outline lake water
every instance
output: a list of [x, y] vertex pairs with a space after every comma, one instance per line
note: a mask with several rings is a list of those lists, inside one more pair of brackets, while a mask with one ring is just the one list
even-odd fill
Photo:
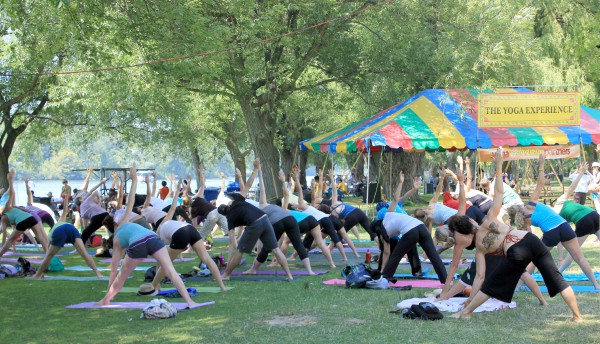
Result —
[[[52, 192], [53, 197], [60, 197], [60, 193], [62, 188], [62, 179], [60, 180], [30, 180], [30, 187], [33, 192], [34, 190], [34, 197], [47, 197], [48, 192]], [[27, 197], [25, 184], [23, 180], [15, 180], [14, 186], [17, 205], [27, 205]], [[206, 179], [206, 187], [221, 187], [221, 179], [217, 178], [212, 179]], [[69, 180], [69, 184], [73, 190], [75, 188], [80, 189], [83, 183], [83, 180]], [[139, 194], [146, 194], [146, 184], [143, 182], [138, 182], [136, 193]], [[88, 190], [97, 185], [100, 181], [100, 179], [92, 179], [89, 183]], [[192, 182], [191, 189], [193, 193], [197, 188], [197, 184], [195, 180]], [[111, 187], [112, 179], [106, 183], [106, 188]], [[226, 179], [226, 185], [235, 180], [232, 179]], [[131, 186], [130, 180], [127, 184], [127, 190], [128, 192]], [[157, 191], [161, 186], [159, 180], [157, 183]]]

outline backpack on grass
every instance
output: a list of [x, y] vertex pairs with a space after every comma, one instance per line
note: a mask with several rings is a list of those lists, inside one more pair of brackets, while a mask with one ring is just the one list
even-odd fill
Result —
[[55, 256], [51, 258], [50, 263], [47, 269], [48, 272], [60, 272], [64, 270], [64, 266], [58, 257]]

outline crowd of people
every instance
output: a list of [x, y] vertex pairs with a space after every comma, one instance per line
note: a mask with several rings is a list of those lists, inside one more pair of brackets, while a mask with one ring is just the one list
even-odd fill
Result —
[[[34, 243], [39, 242], [46, 254], [38, 272], [31, 278], [43, 278], [51, 259], [67, 244], [72, 244], [99, 279], [103, 277], [84, 245], [98, 229], [104, 228], [110, 235], [105, 247], [112, 252], [108, 291], [99, 304], [107, 305], [121, 289], [126, 280], [142, 259], [151, 256], [156, 259], [158, 268], [152, 286], [158, 290], [164, 277], [168, 277], [189, 306], [195, 306], [172, 262], [185, 251], [194, 252], [206, 265], [221, 290], [227, 290], [224, 284], [239, 265], [244, 255], [257, 251], [256, 258], [244, 274], [255, 274], [272, 252], [273, 262], [285, 271], [287, 280], [294, 280], [287, 261], [299, 257], [308, 274], [314, 275], [308, 253], [314, 246], [320, 249], [331, 268], [347, 263], [344, 241], [356, 257], [361, 257], [348, 234], [362, 228], [379, 247], [378, 269], [384, 278], [392, 280], [402, 258], [407, 256], [413, 276], [422, 276], [419, 245], [443, 285], [439, 298], [446, 299], [463, 292], [469, 295], [464, 309], [454, 316], [465, 318], [490, 297], [510, 303], [516, 288], [525, 282], [543, 306], [547, 303], [531, 275], [535, 268], [539, 269], [551, 297], [560, 294], [572, 312], [572, 321], [582, 321], [575, 294], [561, 274], [574, 259], [597, 290], [600, 286], [580, 247], [589, 235], [599, 236], [599, 213], [581, 203], [581, 184], [590, 192], [598, 192], [600, 164], [594, 163], [591, 175], [585, 162], [580, 166], [570, 186], [552, 208], [539, 201], [546, 184], [544, 156], [540, 154], [537, 186], [526, 204], [504, 180], [502, 148], [498, 148], [495, 158], [496, 178], [479, 180], [480, 190], [475, 189], [468, 159], [458, 158], [458, 171], [440, 170], [438, 187], [427, 207], [416, 209], [412, 215], [403, 210], [403, 203], [421, 188], [420, 178], [415, 178], [409, 191], [403, 194], [404, 173], [398, 174], [398, 185], [391, 201], [377, 204], [377, 215], [373, 221], [359, 208], [344, 202], [339, 198], [341, 182], [331, 169], [326, 177], [320, 170], [309, 201], [305, 201], [297, 167], [293, 169], [288, 181], [283, 172], [278, 175], [283, 198], [267, 200], [260, 161], [254, 160], [254, 169], [248, 180], [243, 180], [238, 172], [240, 191], [226, 194], [224, 174], [221, 193], [217, 199], [210, 201], [204, 198], [205, 184], [204, 170], [199, 171], [198, 191], [194, 194], [190, 190], [191, 180], [189, 176], [168, 188], [166, 182], [156, 191], [156, 175], [145, 177], [146, 194], [137, 194], [137, 173], [135, 164], [130, 170], [131, 186], [125, 202], [124, 178], [114, 173], [110, 195], [100, 196], [98, 188], [108, 182], [106, 177], [88, 191], [93, 169], [89, 169], [80, 189], [73, 193], [67, 181], [61, 191], [62, 214], [57, 221], [52, 211], [34, 203], [28, 186], [28, 205], [15, 206], [14, 169], [8, 173], [8, 188], [1, 199], [3, 238], [0, 256], [9, 250], [23, 233]], [[225, 272], [221, 273], [207, 251], [219, 228], [230, 240]], [[465, 250], [475, 250], [475, 259], [458, 282], [453, 281]], [[570, 255], [556, 266], [549, 249], [562, 245]], [[247, 198], [248, 192], [257, 177], [260, 189], [258, 202]], [[447, 269], [440, 256], [441, 251], [453, 248], [452, 262]], [[69, 209], [78, 214], [83, 230], [67, 220]], [[531, 225], [541, 228], [543, 234], [541, 239], [531, 232]], [[450, 190], [447, 176], [453, 176], [458, 190]], [[326, 178], [331, 188], [330, 197], [323, 197]], [[332, 251], [338, 249], [341, 261], [335, 262]], [[290, 243], [295, 253], [286, 258]], [[51, 227], [50, 235], [46, 234], [43, 225]], [[325, 237], [330, 237], [331, 245], [327, 246]], [[15, 228], [7, 239], [8, 228]], [[575, 231], [568, 223], [575, 223]]]

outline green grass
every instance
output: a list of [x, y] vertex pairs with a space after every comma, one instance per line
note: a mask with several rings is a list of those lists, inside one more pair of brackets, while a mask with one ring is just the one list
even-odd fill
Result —
[[[3, 311], [0, 320], [0, 343], [125, 343], [152, 342], [253, 343], [277, 342], [296, 343], [329, 343], [333, 342], [386, 343], [394, 341], [424, 343], [531, 343], [540, 342], [567, 343], [598, 343], [600, 323], [600, 295], [592, 293], [576, 294], [585, 320], [582, 324], [568, 323], [569, 311], [560, 297], [549, 299], [550, 307], [540, 307], [532, 293], [517, 292], [514, 299], [518, 304], [517, 309], [491, 313], [475, 314], [471, 321], [450, 319], [434, 322], [408, 320], [387, 312], [395, 309], [398, 302], [406, 298], [421, 297], [428, 289], [415, 289], [408, 291], [351, 290], [322, 284], [324, 280], [339, 277], [339, 270], [320, 276], [302, 278], [293, 282], [226, 282], [235, 288], [225, 293], [212, 294], [202, 293], [194, 299], [198, 302], [216, 301], [216, 305], [180, 312], [175, 319], [161, 320], [139, 319], [140, 310], [64, 309], [66, 305], [102, 299], [107, 282], [33, 281], [17, 278], [0, 280], [0, 303]], [[600, 271], [599, 245], [586, 243], [584, 250], [595, 271]], [[123, 293], [116, 296], [115, 301], [137, 301], [150, 300], [130, 293]], [[143, 282], [143, 272], [136, 272], [127, 282], [125, 286], [136, 287]], [[60, 257], [69, 265], [84, 265], [83, 260], [74, 254]], [[198, 261], [175, 264], [179, 272], [188, 272]], [[62, 271], [61, 275], [92, 276], [91, 272], [74, 272]], [[276, 318], [292, 321], [286, 325], [274, 325], [267, 322]], [[224, 245], [212, 250], [213, 255], [225, 251]], [[203, 286], [217, 286], [214, 282], [194, 282]], [[577, 265], [573, 265], [567, 272], [580, 272]]]

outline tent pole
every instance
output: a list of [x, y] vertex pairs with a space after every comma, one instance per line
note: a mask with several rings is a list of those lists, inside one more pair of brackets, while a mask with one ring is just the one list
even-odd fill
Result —
[[366, 209], [368, 215], [369, 209], [369, 196], [370, 176], [370, 148], [367, 144], [367, 151], [368, 155], [367, 164], [367, 178], [366, 197], [366, 202], [365, 202], [367, 207]]

